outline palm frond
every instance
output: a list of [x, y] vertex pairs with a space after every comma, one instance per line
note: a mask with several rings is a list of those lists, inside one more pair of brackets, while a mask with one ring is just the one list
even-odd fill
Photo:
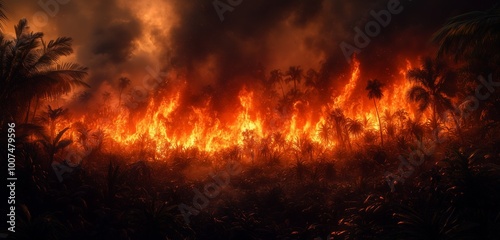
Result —
[[15, 26], [15, 31], [16, 37], [17, 39], [21, 39], [23, 34], [27, 31], [29, 27], [28, 28], [28, 23], [27, 19], [24, 18], [19, 21], [18, 25]]
[[276, 70], [272, 70], [270, 74], [270, 81], [274, 83], [278, 83], [279, 82], [282, 80], [283, 74], [279, 69], [274, 69]]
[[0, 30], [3, 30], [3, 23], [8, 19], [5, 13], [4, 8], [5, 10], [3, 1], [0, 1]]
[[66, 127], [66, 128], [60, 131], [56, 136], [53, 141], [54, 145], [55, 145], [60, 142], [60, 140], [64, 134], [65, 132], [69, 130], [69, 127]]
[[70, 139], [64, 139], [60, 141], [55, 145], [55, 151], [57, 151], [66, 147], [73, 143], [74, 142]]
[[444, 26], [435, 33], [432, 38], [432, 41], [439, 44], [438, 55], [440, 57], [447, 54], [451, 54], [455, 56], [456, 59], [466, 56], [474, 52], [480, 52], [481, 54], [488, 53], [490, 47], [495, 47], [498, 49], [497, 43], [500, 38], [500, 9], [498, 6], [486, 11], [475, 11], [463, 14], [452, 18], [447, 21]]
[[35, 64], [33, 64], [33, 67], [40, 68], [53, 64], [55, 64], [60, 57], [69, 55], [74, 52], [71, 46], [72, 39], [68, 37], [60, 37], [55, 40], [51, 40], [44, 48], [42, 53]]
[[131, 80], [129, 78], [125, 77], [121, 77], [120, 76], [118, 85], [120, 89], [124, 89], [130, 85]]
[[419, 111], [423, 112], [424, 111], [429, 107], [431, 99], [431, 97], [428, 91], [426, 91], [423, 87], [419, 86], [413, 86], [409, 91], [408, 89], [407, 98], [411, 101], [419, 103]]
[[436, 97], [435, 101], [436, 101], [437, 112], [443, 113], [443, 112], [454, 109], [451, 99], [445, 96], [441, 95], [441, 96]]
[[72, 53], [71, 42], [71, 38], [66, 37], [62, 37], [49, 41], [47, 45], [43, 40], [44, 33], [38, 32], [29, 32], [29, 27], [27, 19], [21, 19], [15, 27], [15, 39], [9, 40], [2, 34], [0, 34], [0, 98], [2, 102], [9, 102], [9, 104], [4, 106], [7, 112], [17, 118], [21, 115], [27, 115], [22, 113], [29, 105], [30, 101], [34, 98], [47, 98], [52, 99], [70, 91], [79, 86], [90, 87], [83, 81], [87, 74], [87, 68], [81, 66], [73, 63], [68, 63], [56, 64], [59, 59]]
[[83, 81], [87, 74], [87, 68], [73, 63], [66, 63], [61, 65], [57, 65], [56, 67], [48, 68], [42, 71], [35, 73], [35, 75], [26, 80], [26, 83], [31, 85], [38, 89], [36, 96], [51, 98], [52, 99], [59, 96], [64, 93], [71, 91], [75, 87], [82, 86], [87, 87], [91, 87]]
[[287, 72], [286, 71], [286, 75], [289, 77], [286, 80], [288, 81], [286, 82], [295, 81], [300, 83], [302, 79], [303, 73], [302, 74], [303, 70], [299, 67], [301, 66], [291, 66]]
[[425, 85], [427, 84], [426, 79], [430, 78], [429, 77], [426, 71], [421, 69], [417, 69], [419, 68], [415, 69], [412, 69], [408, 70], [407, 75], [406, 75], [409, 80], [415, 82]]
[[362, 121], [358, 119], [349, 119], [347, 125], [349, 133], [355, 136], [360, 136], [363, 131], [364, 127]]
[[379, 99], [383, 96], [382, 89], [382, 87], [385, 85], [382, 83], [377, 79], [372, 79], [374, 80], [369, 80], [367, 85], [365, 89], [369, 92], [368, 95], [369, 98], [372, 99], [374, 98]]

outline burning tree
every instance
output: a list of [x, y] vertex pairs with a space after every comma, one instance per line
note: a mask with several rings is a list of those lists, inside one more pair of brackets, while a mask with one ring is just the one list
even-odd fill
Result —
[[379, 100], [383, 97], [382, 88], [384, 86], [379, 80], [375, 79], [372, 80], [369, 80], [366, 89], [368, 91], [368, 95], [369, 99], [373, 99], [373, 102], [375, 107], [379, 125], [379, 129], [380, 135], [381, 143], [382, 147], [384, 143], [383, 138], [382, 127], [379, 114], [378, 108], [375, 99]]
[[431, 123], [435, 135], [435, 139], [437, 139], [439, 132], [439, 121], [442, 115], [437, 113], [442, 113], [453, 108], [451, 100], [447, 94], [446, 91], [447, 84], [454, 75], [446, 69], [444, 63], [427, 58], [424, 62], [422, 68], [415, 68], [408, 71], [407, 76], [409, 80], [416, 84], [408, 91], [408, 99], [419, 104], [418, 109], [421, 113], [430, 108], [432, 112]]

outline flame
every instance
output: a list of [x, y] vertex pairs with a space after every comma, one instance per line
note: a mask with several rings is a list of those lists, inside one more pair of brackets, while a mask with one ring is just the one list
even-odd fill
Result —
[[[196, 106], [185, 106], [181, 100], [185, 91], [187, 81], [183, 81], [180, 87], [175, 90], [150, 99], [140, 113], [131, 109], [120, 107], [109, 113], [107, 117], [99, 118], [86, 115], [77, 120], [92, 129], [102, 129], [111, 141], [111, 145], [117, 150], [146, 149], [154, 152], [152, 158], [156, 159], [167, 158], [171, 150], [181, 148], [185, 149], [194, 148], [207, 153], [213, 153], [236, 145], [254, 151], [257, 143], [266, 138], [273, 137], [275, 143], [279, 141], [274, 138], [279, 135], [285, 143], [293, 144], [304, 138], [328, 148], [335, 148], [339, 143], [335, 137], [336, 131], [330, 122], [329, 115], [333, 109], [341, 109], [345, 118], [362, 122], [364, 127], [364, 131], [379, 131], [379, 126], [373, 102], [369, 100], [365, 89], [365, 83], [360, 77], [363, 67], [358, 60], [354, 59], [351, 71], [346, 80], [347, 84], [338, 92], [333, 94], [330, 101], [319, 105], [307, 99], [294, 100], [290, 106], [290, 110], [286, 114], [272, 111], [273, 106], [264, 106], [260, 100], [264, 98], [262, 91], [257, 88], [242, 87], [238, 94], [238, 103], [229, 113], [219, 114], [213, 110], [210, 97], [206, 98], [203, 103]], [[415, 118], [415, 111], [408, 107], [409, 103], [405, 100], [406, 92], [413, 86], [406, 78], [406, 72], [415, 66], [408, 59], [393, 81], [384, 87], [383, 92], [384, 96], [376, 102], [381, 116], [385, 111], [392, 114], [401, 109], [405, 109], [411, 114], [411, 118]], [[347, 136], [350, 140], [360, 139], [359, 135]]]
[[344, 87], [340, 95], [334, 98], [333, 103], [335, 105], [340, 106], [338, 107], [345, 106], [346, 106], [346, 102], [350, 99], [354, 90], [358, 84], [359, 77], [360, 73], [360, 63], [357, 59], [353, 59], [353, 69], [349, 81]]

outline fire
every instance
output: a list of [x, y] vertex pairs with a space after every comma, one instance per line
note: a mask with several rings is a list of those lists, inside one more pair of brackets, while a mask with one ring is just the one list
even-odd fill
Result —
[[341, 106], [346, 106], [347, 101], [349, 101], [354, 90], [358, 84], [359, 77], [360, 73], [360, 63], [357, 59], [353, 59], [353, 67], [350, 80], [349, 80], [348, 84], [345, 85], [340, 95], [334, 98], [333, 103], [334, 105]]
[[[262, 123], [258, 115], [253, 119], [250, 113], [254, 112], [253, 105], [253, 92], [245, 90], [247, 88], [243, 88], [239, 94], [239, 98], [242, 109], [237, 117], [236, 126], [232, 128], [242, 133], [250, 131], [262, 138]], [[242, 145], [244, 140], [244, 136], [240, 135], [237, 141], [239, 145]]]
[[[219, 114], [213, 110], [210, 97], [206, 98], [203, 103], [196, 106], [186, 106], [181, 102], [186, 85], [149, 101], [141, 114], [137, 114], [133, 109], [118, 108], [110, 113], [109, 119], [95, 119], [89, 116], [82, 117], [79, 121], [94, 129], [101, 128], [114, 144], [121, 149], [145, 149], [154, 150], [154, 159], [166, 158], [171, 150], [180, 148], [184, 149], [195, 148], [203, 152], [212, 153], [235, 146], [247, 148], [254, 152], [257, 143], [264, 139], [272, 139], [271, 144], [282, 140], [291, 145], [304, 138], [328, 148], [339, 146], [339, 131], [346, 128], [349, 121], [363, 124], [363, 131], [379, 131], [379, 126], [373, 103], [369, 101], [365, 89], [366, 84], [360, 77], [363, 67], [358, 60], [354, 59], [347, 83], [341, 91], [332, 95], [330, 102], [319, 104], [306, 99], [295, 99], [290, 104], [289, 111], [282, 112], [268, 111], [274, 106], [263, 106], [260, 100], [266, 97], [259, 89], [243, 86], [238, 93], [238, 103], [235, 108], [230, 110], [230, 114]], [[384, 87], [383, 92], [384, 96], [378, 102], [379, 110], [381, 115], [385, 112], [392, 114], [402, 109], [409, 111], [411, 119], [416, 117], [408, 107], [408, 103], [404, 98], [411, 85], [404, 74], [414, 66], [408, 60], [405, 67], [401, 68], [396, 80]], [[341, 129], [332, 122], [332, 112], [336, 109], [340, 109], [339, 117], [345, 126]], [[361, 133], [357, 133], [345, 133], [340, 139], [347, 141], [358, 141]], [[279, 135], [283, 140], [275, 139]], [[387, 126], [383, 124], [384, 132]], [[228, 118], [220, 116], [233, 116]]]

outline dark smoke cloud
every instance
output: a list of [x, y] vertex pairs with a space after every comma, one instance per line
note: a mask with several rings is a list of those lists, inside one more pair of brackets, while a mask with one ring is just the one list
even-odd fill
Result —
[[[60, 4], [57, 13], [52, 18], [48, 13], [48, 25], [38, 27], [33, 18], [34, 14], [39, 11], [44, 12], [38, 1], [26, 0], [21, 0], [7, 4], [9, 19], [16, 20], [22, 18], [27, 18], [33, 30], [45, 32], [47, 38], [53, 39], [60, 36], [72, 37], [76, 54], [76, 62], [89, 67], [90, 71], [90, 77], [89, 82], [95, 91], [103, 81], [114, 81], [119, 75], [124, 74], [129, 70], [131, 63], [144, 59], [140, 56], [133, 57], [132, 53], [136, 45], [135, 43], [143, 32], [140, 20], [134, 16], [133, 10], [119, 4], [116, 0], [98, 1], [70, 1], [66, 4]], [[21, 11], [9, 11], [12, 9], [24, 9]]]
[[[257, 0], [253, 1], [244, 1], [231, 12], [226, 12], [224, 21], [220, 22], [210, 1], [198, 1], [194, 4], [186, 1], [176, 1], [176, 9], [180, 16], [180, 23], [172, 32], [171, 37], [173, 42], [174, 56], [174, 63], [188, 68], [188, 72], [194, 74], [190, 81], [197, 81], [199, 62], [203, 62], [212, 56], [216, 56], [218, 79], [213, 85], [218, 89], [238, 89], [241, 84], [250, 84], [237, 77], [257, 71], [260, 63], [267, 67], [266, 71], [270, 71], [269, 66], [277, 63], [269, 61], [271, 56], [282, 53], [277, 50], [282, 43], [275, 40], [280, 38], [280, 34], [288, 34], [291, 38], [305, 28], [317, 27], [310, 37], [304, 37], [288, 50], [292, 52], [304, 47], [309, 51], [324, 56], [322, 69], [319, 62], [311, 65], [323, 71], [324, 87], [328, 86], [331, 79], [350, 70], [338, 45], [343, 41], [353, 44], [354, 27], [364, 28], [366, 23], [373, 20], [369, 12], [387, 9], [388, 0], [364, 1], [339, 1], [325, 0], [301, 1], [297, 0], [285, 1], [276, 1]], [[433, 32], [439, 28], [448, 17], [475, 9], [483, 9], [492, 5], [492, 1], [478, 5], [469, 1], [416, 1], [402, 0], [403, 12], [393, 16], [390, 25], [382, 31], [380, 35], [373, 38], [369, 46], [362, 50], [359, 56], [363, 69], [362, 78], [379, 78], [389, 82], [399, 70], [406, 57], [431, 55], [433, 48], [428, 41]], [[287, 59], [285, 54], [282, 61], [296, 65], [308, 65], [311, 59]], [[224, 91], [219, 98], [224, 106], [226, 98], [233, 99], [237, 91]], [[248, 51], [250, 44], [252, 51]]]
[[137, 33], [141, 33], [140, 25], [136, 22], [121, 22], [117, 23], [113, 23], [106, 26], [100, 26], [96, 29], [95, 34], [97, 37], [94, 44], [92, 53], [98, 55], [106, 55], [109, 60], [113, 63], [118, 64], [124, 62], [129, 59], [132, 51], [135, 46], [134, 42], [136, 39]]
[[[366, 1], [362, 0], [343, 1], [335, 0], [245, 0], [232, 11], [224, 14], [225, 20], [221, 22], [212, 4], [213, 0], [156, 0], [145, 4], [155, 4], [161, 2], [172, 7], [176, 20], [174, 27], [168, 30], [158, 26], [146, 26], [134, 8], [119, 0], [101, 1], [97, 0], [81, 1], [74, 0], [61, 6], [60, 14], [50, 19], [49, 26], [41, 29], [50, 36], [69, 36], [74, 38], [77, 62], [91, 68], [90, 84], [95, 88], [105, 81], [115, 84], [120, 75], [141, 76], [146, 74], [144, 67], [150, 64], [159, 63], [163, 69], [183, 69], [188, 75], [190, 98], [195, 99], [201, 94], [214, 94], [214, 105], [222, 105], [235, 96], [242, 85], [250, 85], [255, 72], [262, 71], [268, 72], [274, 68], [284, 69], [291, 65], [301, 65], [306, 70], [311, 67], [321, 71], [325, 88], [350, 68], [338, 46], [343, 41], [353, 44], [354, 27], [364, 28], [365, 24], [373, 19], [368, 12], [372, 10], [379, 11], [385, 9], [389, 0]], [[391, 23], [358, 55], [363, 68], [363, 78], [380, 78], [388, 81], [407, 56], [430, 55], [433, 49], [428, 40], [433, 32], [437, 30], [448, 17], [473, 10], [481, 10], [492, 6], [496, 1], [486, 0], [479, 3], [471, 1], [400, 0], [404, 8], [403, 13], [393, 16]], [[30, 19], [35, 12], [41, 10], [36, 1], [22, 0], [7, 3], [9, 18], [14, 19], [24, 17]], [[151, 55], [135, 52], [144, 34], [149, 34], [157, 54]], [[161, 22], [173, 16], [154, 16]]]

